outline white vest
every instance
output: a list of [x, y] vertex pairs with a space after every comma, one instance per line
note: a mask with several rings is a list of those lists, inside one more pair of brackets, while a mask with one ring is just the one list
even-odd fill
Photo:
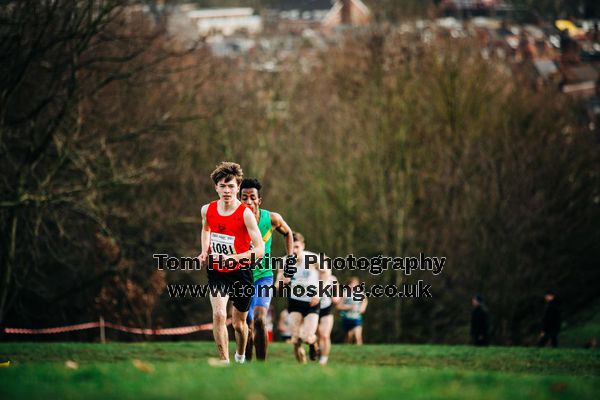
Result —
[[[328, 307], [331, 306], [332, 302], [332, 298], [324, 295], [321, 299], [320, 304], [320, 308], [323, 309]], [[323, 282], [325, 283], [323, 284], [324, 288], [328, 285], [333, 285], [333, 281], [334, 282], [330, 276], [327, 281]]]
[[[309, 268], [304, 264], [305, 258], [307, 254], [316, 255], [315, 253], [304, 251], [302, 255], [298, 260], [296, 265], [297, 271], [291, 279], [291, 291], [290, 298], [305, 302], [310, 302], [311, 297], [306, 293], [308, 286], [313, 286], [318, 292], [319, 280], [319, 272], [313, 268]], [[302, 296], [296, 296], [293, 289], [297, 286], [303, 287]], [[295, 289], [299, 292], [301, 290]]]

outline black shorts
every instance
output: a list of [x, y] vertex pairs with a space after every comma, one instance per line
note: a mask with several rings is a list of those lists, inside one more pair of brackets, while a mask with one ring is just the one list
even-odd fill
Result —
[[[252, 297], [250, 289], [244, 291], [243, 288], [253, 287], [253, 277], [252, 270], [248, 269], [240, 269], [230, 272], [220, 272], [207, 268], [208, 282], [209, 287], [214, 287], [222, 289], [229, 294], [235, 308], [241, 312], [246, 312], [249, 310]], [[235, 284], [235, 290], [239, 292], [239, 296], [235, 296], [233, 289]]]
[[305, 301], [295, 300], [297, 299], [288, 298], [288, 313], [296, 312], [300, 312], [304, 318], [311, 313], [319, 314], [320, 304], [318, 303], [314, 306], [311, 307], [309, 302]]
[[320, 308], [319, 315], [320, 318], [331, 314], [332, 305], [330, 305], [324, 308]]

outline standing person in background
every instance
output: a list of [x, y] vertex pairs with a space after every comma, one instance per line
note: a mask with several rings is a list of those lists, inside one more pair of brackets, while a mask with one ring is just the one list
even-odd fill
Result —
[[558, 347], [558, 335], [560, 330], [561, 320], [559, 305], [554, 291], [550, 290], [546, 290], [544, 297], [546, 305], [542, 321], [542, 330], [540, 334], [540, 339], [538, 345], [540, 347], [544, 347], [549, 340], [552, 346], [553, 347]]
[[[365, 296], [362, 300], [355, 300], [355, 299], [351, 292], [350, 295], [343, 297], [337, 307], [341, 312], [340, 313], [343, 328], [346, 334], [346, 341], [349, 345], [355, 343], [358, 345], [362, 345], [363, 341], [362, 332], [362, 316], [365, 312], [368, 304], [368, 300]], [[348, 282], [348, 286], [352, 291], [359, 285], [359, 281], [357, 277], [351, 277]]]
[[481, 295], [477, 294], [472, 299], [471, 328], [471, 333], [472, 343], [477, 346], [487, 346], [489, 343], [489, 320], [487, 308], [485, 306], [483, 298]]

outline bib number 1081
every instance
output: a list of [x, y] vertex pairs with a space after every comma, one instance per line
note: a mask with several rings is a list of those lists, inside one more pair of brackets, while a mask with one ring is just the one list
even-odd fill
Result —
[[230, 245], [212, 242], [212, 251], [213, 253], [226, 255], [235, 254], [235, 252], [232, 246]]
[[236, 254], [234, 245], [235, 237], [228, 235], [221, 234], [215, 233], [211, 233], [211, 252], [214, 254], [231, 255]]

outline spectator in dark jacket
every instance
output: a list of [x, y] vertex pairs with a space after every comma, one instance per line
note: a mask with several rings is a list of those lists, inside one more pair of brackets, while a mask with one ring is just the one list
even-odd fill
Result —
[[555, 293], [551, 290], [547, 290], [544, 297], [546, 305], [542, 321], [542, 329], [538, 346], [543, 348], [549, 340], [553, 347], [558, 347], [558, 336], [560, 329], [561, 321], [559, 305]]
[[481, 295], [475, 295], [472, 299], [472, 305], [473, 307], [471, 317], [471, 335], [473, 343], [477, 346], [487, 346], [489, 343], [489, 322], [488, 313]]

